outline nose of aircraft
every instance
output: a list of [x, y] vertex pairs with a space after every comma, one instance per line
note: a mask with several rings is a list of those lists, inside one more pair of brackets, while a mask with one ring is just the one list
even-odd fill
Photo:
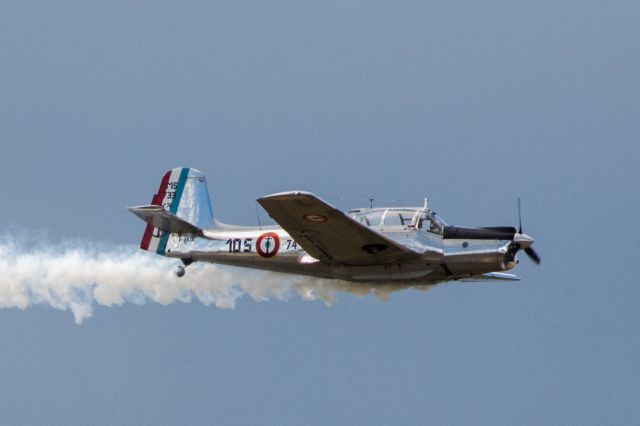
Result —
[[519, 196], [517, 200], [518, 210], [518, 215], [519, 227], [518, 232], [514, 234], [513, 240], [513, 244], [519, 249], [523, 249], [527, 255], [535, 264], [540, 265], [541, 260], [539, 256], [534, 250], [531, 246], [534, 241], [531, 237], [527, 235], [522, 232], [521, 204]]
[[539, 256], [534, 250], [531, 246], [535, 240], [526, 234], [519, 232], [514, 235], [513, 240], [514, 247], [518, 250], [522, 249], [533, 262], [539, 265], [541, 261]]

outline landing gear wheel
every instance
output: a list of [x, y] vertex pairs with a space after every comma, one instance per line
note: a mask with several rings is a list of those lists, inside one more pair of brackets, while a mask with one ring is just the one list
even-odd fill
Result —
[[175, 273], [177, 277], [182, 277], [184, 276], [186, 272], [185, 267], [180, 265], [176, 268]]
[[186, 271], [185, 268], [194, 262], [194, 259], [190, 258], [182, 258], [181, 261], [182, 261], [182, 265], [177, 265], [175, 272], [176, 276], [178, 277], [182, 277], [184, 276]]

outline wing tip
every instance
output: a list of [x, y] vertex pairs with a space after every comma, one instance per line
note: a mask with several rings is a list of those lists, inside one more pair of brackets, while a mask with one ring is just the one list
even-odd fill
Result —
[[288, 191], [271, 194], [260, 197], [257, 201], [264, 200], [273, 200], [286, 199], [290, 199], [294, 197], [302, 197], [311, 196], [317, 198], [317, 196], [311, 192], [298, 190], [296, 191]]

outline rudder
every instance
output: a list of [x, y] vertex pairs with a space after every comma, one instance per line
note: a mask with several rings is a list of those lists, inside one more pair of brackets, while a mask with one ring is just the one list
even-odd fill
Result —
[[[214, 219], [205, 176], [201, 171], [191, 168], [181, 167], [165, 172], [157, 192], [152, 199], [151, 204], [161, 206], [166, 210], [174, 214], [180, 218], [201, 229], [213, 228], [214, 224]], [[148, 224], [144, 232], [140, 245], [141, 249], [164, 255], [170, 234]]]

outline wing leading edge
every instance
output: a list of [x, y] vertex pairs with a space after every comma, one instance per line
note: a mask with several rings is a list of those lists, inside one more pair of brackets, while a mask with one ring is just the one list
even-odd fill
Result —
[[257, 201], [280, 226], [310, 255], [325, 262], [358, 266], [382, 264], [404, 261], [418, 260], [421, 256], [418, 252], [412, 250], [357, 222], [341, 211], [308, 192], [286, 192], [261, 197]]

